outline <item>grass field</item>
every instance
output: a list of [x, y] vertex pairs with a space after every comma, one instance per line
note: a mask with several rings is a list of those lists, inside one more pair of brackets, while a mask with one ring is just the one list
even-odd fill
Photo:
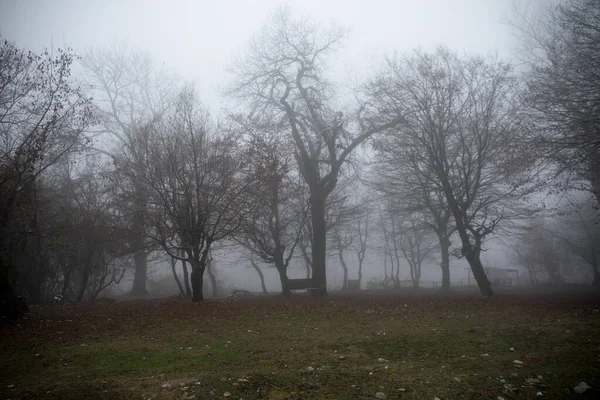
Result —
[[[482, 299], [475, 294], [445, 294], [424, 291], [420, 296], [408, 292], [362, 293], [355, 295], [333, 295], [326, 299], [302, 297], [212, 301], [196, 304], [181, 298], [101, 304], [36, 308], [28, 319], [0, 327], [0, 398], [87, 399], [147, 398], [166, 399], [373, 399], [378, 391], [390, 399], [507, 399], [543, 398], [547, 399], [600, 398], [600, 297], [592, 295], [525, 295], [511, 294]], [[582, 380], [594, 388], [581, 395], [575, 394], [573, 388]]]

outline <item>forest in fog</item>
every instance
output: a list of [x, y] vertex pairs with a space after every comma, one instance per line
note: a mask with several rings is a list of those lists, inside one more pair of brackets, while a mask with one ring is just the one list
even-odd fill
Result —
[[[530, 12], [515, 10], [509, 24], [519, 42], [518, 55], [510, 61], [492, 53], [476, 54], [456, 51], [449, 45], [386, 53], [364, 79], [341, 82], [337, 55], [351, 33], [349, 27], [314, 20], [288, 6], [274, 8], [240, 54], [230, 60], [227, 84], [219, 90], [225, 106], [216, 114], [203, 101], [203, 92], [145, 51], [118, 39], [110, 46], [75, 49], [53, 45], [38, 53], [0, 35], [0, 315], [20, 316], [31, 303], [84, 302], [115, 295], [117, 286], [133, 298], [149, 295], [148, 274], [159, 267], [174, 289], [196, 301], [229, 294], [224, 286], [289, 294], [300, 285], [294, 277], [306, 278], [303, 287], [322, 297], [331, 289], [350, 290], [422, 286], [425, 267], [445, 291], [467, 274], [484, 296], [492, 296], [496, 287], [516, 281], [497, 275], [499, 269], [519, 271], [521, 286], [576, 284], [600, 286], [600, 1], [568, 0], [543, 5]], [[228, 284], [216, 267], [228, 263], [228, 275], [252, 272], [256, 285]], [[502, 261], [490, 264], [485, 253], [491, 248], [503, 253]], [[267, 290], [264, 275], [276, 272], [278, 285]], [[332, 264], [342, 271], [333, 285]]]

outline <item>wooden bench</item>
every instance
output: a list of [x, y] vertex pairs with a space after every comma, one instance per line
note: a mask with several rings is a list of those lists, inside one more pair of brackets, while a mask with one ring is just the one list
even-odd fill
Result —
[[354, 280], [348, 279], [347, 282], [347, 290], [350, 291], [355, 291], [360, 290], [360, 284], [359, 280]]
[[315, 290], [317, 289], [314, 284], [312, 279], [288, 279], [287, 284], [289, 290]]

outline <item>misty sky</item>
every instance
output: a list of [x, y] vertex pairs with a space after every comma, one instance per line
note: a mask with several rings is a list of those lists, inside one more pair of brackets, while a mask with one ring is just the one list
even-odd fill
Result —
[[146, 50], [185, 79], [193, 81], [198, 88], [201, 99], [214, 110], [220, 109], [219, 88], [226, 84], [230, 78], [226, 71], [233, 58], [244, 50], [253, 34], [263, 26], [270, 11], [283, 4], [289, 4], [294, 13], [302, 14], [326, 24], [333, 22], [352, 29], [338, 57], [340, 70], [354, 79], [368, 76], [384, 54], [407, 51], [420, 46], [428, 50], [442, 43], [455, 50], [481, 54], [497, 53], [503, 57], [509, 57], [514, 41], [509, 28], [503, 24], [509, 17], [515, 0], [372, 0], [368, 1], [298, 0], [284, 2], [277, 0], [218, 1], [197, 0], [0, 0], [0, 35], [36, 52], [52, 44], [57, 47], [70, 46], [80, 53], [91, 47], [107, 46], [116, 40], [127, 40], [130, 45]]
[[[0, 0], [0, 33], [3, 38], [15, 41], [18, 46], [37, 51], [52, 45], [56, 47], [72, 46], [80, 55], [91, 47], [103, 47], [124, 39], [130, 46], [148, 51], [156, 60], [174, 71], [185, 80], [194, 82], [201, 100], [216, 113], [223, 106], [219, 90], [232, 78], [226, 71], [234, 58], [242, 53], [254, 33], [264, 26], [270, 12], [283, 4], [288, 4], [293, 12], [327, 24], [333, 22], [351, 29], [342, 49], [335, 59], [335, 70], [350, 80], [359, 81], [379, 66], [383, 55], [395, 52], [406, 52], [418, 47], [428, 50], [443, 44], [454, 50], [474, 54], [495, 54], [508, 59], [517, 42], [505, 22], [510, 18], [516, 0], [372, 0], [368, 1], [298, 0], [284, 2], [277, 0], [220, 1], [212, 0], [172, 0], [168, 1], [132, 0]], [[439, 274], [439, 267], [433, 268], [424, 270], [424, 279], [432, 279]], [[485, 257], [503, 259], [503, 250], [488, 252]], [[460, 267], [453, 270], [453, 280], [467, 274]], [[277, 281], [276, 274], [269, 274], [268, 281]]]

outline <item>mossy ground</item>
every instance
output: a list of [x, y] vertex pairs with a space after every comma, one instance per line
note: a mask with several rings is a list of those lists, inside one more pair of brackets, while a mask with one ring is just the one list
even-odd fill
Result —
[[[600, 297], [592, 295], [533, 295], [509, 294], [481, 300], [476, 294], [424, 292], [419, 296], [398, 291], [375, 294], [337, 295], [319, 299], [299, 296], [290, 299], [272, 298], [231, 301], [208, 301], [196, 305], [182, 298], [73, 306], [34, 308], [30, 318], [0, 328], [0, 394], [2, 398], [87, 399], [153, 398], [160, 399], [220, 399], [227, 391], [232, 399], [368, 399], [381, 391], [390, 399], [497, 399], [498, 395], [508, 399], [540, 398], [549, 399], [583, 398], [571, 390], [581, 380], [596, 388], [600, 386]], [[584, 397], [591, 398], [600, 392], [590, 391]]]

